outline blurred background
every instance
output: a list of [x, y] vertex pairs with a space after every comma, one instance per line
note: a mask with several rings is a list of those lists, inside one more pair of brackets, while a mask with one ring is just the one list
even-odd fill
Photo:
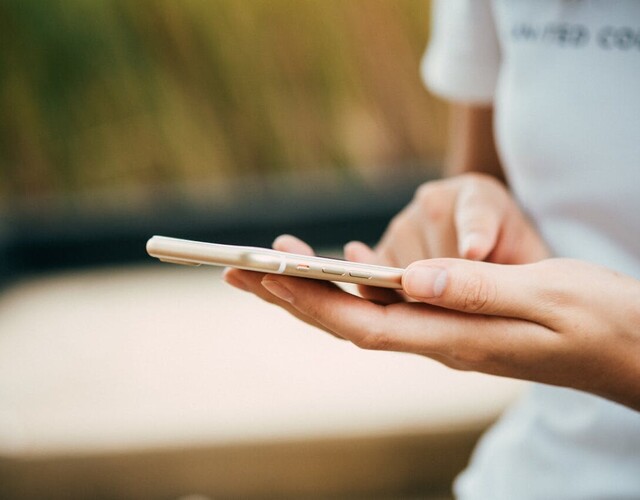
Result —
[[317, 247], [334, 251], [353, 238], [375, 243], [391, 217], [408, 202], [418, 184], [439, 175], [445, 148], [446, 108], [422, 87], [418, 68], [428, 37], [430, 3], [424, 0], [3, 0], [0, 4], [0, 498], [155, 498], [376, 498], [449, 498], [451, 481], [464, 466], [478, 436], [520, 389], [516, 383], [476, 374], [455, 372], [418, 356], [366, 352], [319, 333], [274, 308], [223, 284], [216, 269], [190, 269], [153, 262], [145, 253], [145, 241], [154, 234], [238, 244], [267, 245], [282, 231], [299, 235]]
[[425, 0], [224, 0], [152, 1], [148, 0], [36, 1], [5, 0], [0, 7], [0, 208], [6, 273], [145, 258], [140, 243], [153, 232], [239, 243], [269, 244], [274, 233], [298, 230], [318, 244], [335, 245], [352, 238], [375, 240], [390, 215], [406, 202], [417, 182], [436, 175], [444, 152], [445, 108], [423, 89], [417, 68], [428, 38], [429, 6]]

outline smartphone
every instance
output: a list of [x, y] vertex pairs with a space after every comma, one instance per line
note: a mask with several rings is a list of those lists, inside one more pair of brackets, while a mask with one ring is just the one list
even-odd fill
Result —
[[202, 264], [218, 266], [225, 266], [254, 271], [307, 278], [359, 284], [379, 287], [400, 289], [404, 269], [358, 263], [323, 257], [299, 255], [263, 248], [200, 242], [161, 236], [154, 236], [148, 240], [146, 247], [148, 254], [164, 262], [197, 266]]

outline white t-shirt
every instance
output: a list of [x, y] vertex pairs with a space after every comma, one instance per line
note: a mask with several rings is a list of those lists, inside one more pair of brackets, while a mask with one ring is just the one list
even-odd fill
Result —
[[[496, 143], [515, 197], [531, 216], [555, 255], [596, 262], [640, 280], [640, 0], [435, 0], [432, 41], [423, 63], [423, 74], [431, 90], [452, 101], [494, 103]], [[455, 492], [462, 499], [640, 498], [640, 412], [582, 392], [537, 384], [483, 437], [467, 470], [455, 481]]]

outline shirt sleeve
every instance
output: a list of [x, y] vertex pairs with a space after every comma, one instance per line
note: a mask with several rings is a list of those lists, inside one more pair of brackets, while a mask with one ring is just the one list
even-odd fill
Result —
[[492, 0], [432, 0], [432, 26], [430, 43], [421, 65], [422, 76], [428, 88], [437, 95], [448, 100], [489, 105], [493, 100], [500, 64], [500, 51], [492, 7]]

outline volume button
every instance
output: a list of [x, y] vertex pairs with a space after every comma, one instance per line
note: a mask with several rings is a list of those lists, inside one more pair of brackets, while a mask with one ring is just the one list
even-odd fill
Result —
[[372, 277], [372, 275], [368, 273], [364, 272], [353, 271], [349, 272], [349, 276], [356, 278], [367, 279], [371, 279]]
[[323, 267], [322, 270], [323, 273], [328, 274], [341, 276], [345, 274], [345, 269], [336, 267]]

